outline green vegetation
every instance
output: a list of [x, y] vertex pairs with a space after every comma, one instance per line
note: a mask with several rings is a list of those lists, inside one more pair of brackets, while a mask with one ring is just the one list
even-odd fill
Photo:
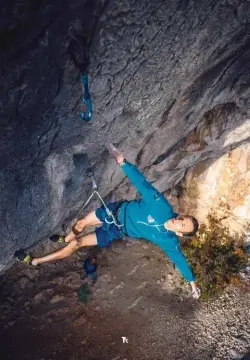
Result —
[[209, 214], [207, 224], [201, 224], [198, 233], [190, 240], [184, 241], [182, 248], [190, 263], [197, 277], [197, 282], [202, 290], [202, 299], [204, 300], [219, 294], [224, 289], [231, 284], [237, 285], [242, 283], [239, 274], [242, 269], [246, 266], [248, 259], [248, 255], [246, 250], [243, 245], [243, 236], [236, 234], [233, 238], [229, 233], [228, 228], [222, 225], [220, 219], [213, 213]]

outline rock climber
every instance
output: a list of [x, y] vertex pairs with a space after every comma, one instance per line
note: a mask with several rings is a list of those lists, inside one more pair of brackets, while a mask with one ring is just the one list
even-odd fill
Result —
[[[183, 276], [191, 284], [193, 298], [199, 299], [201, 293], [195, 282], [195, 277], [180, 247], [180, 243], [178, 237], [187, 236], [192, 236], [198, 231], [198, 223], [196, 219], [189, 215], [179, 215], [173, 211], [172, 207], [164, 195], [157, 191], [152, 185], [136, 167], [125, 159], [123, 153], [113, 146], [111, 152], [114, 157], [121, 168], [142, 196], [142, 198], [138, 200], [116, 202], [107, 204], [108, 209], [112, 211], [116, 219], [115, 223], [111, 221], [107, 221], [107, 214], [104, 206], [98, 208], [94, 211], [89, 213], [86, 217], [79, 219], [67, 236], [55, 235], [50, 236], [50, 240], [57, 242], [65, 242], [68, 246], [42, 257], [35, 257], [33, 258], [22, 250], [17, 251], [15, 255], [19, 261], [33, 265], [37, 265], [54, 260], [61, 259], [69, 256], [82, 247], [89, 246], [107, 247], [114, 240], [122, 239], [125, 235], [134, 238], [144, 238], [156, 244], [165, 252], [175, 265]], [[87, 226], [99, 226], [95, 231], [85, 235], [80, 235]]]

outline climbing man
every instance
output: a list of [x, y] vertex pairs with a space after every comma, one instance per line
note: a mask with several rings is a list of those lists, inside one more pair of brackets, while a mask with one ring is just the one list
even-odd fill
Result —
[[[173, 212], [173, 209], [164, 195], [157, 191], [152, 185], [137, 168], [126, 160], [122, 152], [113, 146], [111, 146], [110, 150], [116, 161], [132, 183], [140, 193], [142, 198], [138, 200], [116, 202], [107, 204], [107, 206], [112, 212], [116, 221], [110, 221], [104, 206], [98, 208], [83, 218], [79, 219], [67, 236], [53, 235], [49, 238], [56, 242], [65, 242], [67, 246], [43, 257], [33, 258], [20, 250], [15, 255], [19, 261], [33, 265], [37, 265], [50, 261], [64, 258], [69, 256], [81, 247], [92, 246], [106, 247], [114, 240], [122, 239], [125, 235], [134, 238], [144, 238], [158, 245], [168, 256], [173, 262], [183, 276], [191, 284], [193, 298], [199, 299], [200, 295], [200, 291], [195, 282], [195, 277], [181, 249], [178, 237], [194, 235], [198, 229], [198, 222], [194, 217], [187, 215], [179, 215]], [[84, 229], [89, 226], [97, 226], [100, 225], [94, 232], [80, 236]]]

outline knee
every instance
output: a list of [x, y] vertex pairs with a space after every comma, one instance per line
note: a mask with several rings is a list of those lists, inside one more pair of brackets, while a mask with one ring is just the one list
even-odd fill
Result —
[[85, 223], [84, 219], [79, 219], [76, 224], [76, 225], [80, 227], [84, 227]]
[[97, 233], [93, 232], [76, 239], [79, 243], [79, 245], [77, 246], [81, 247], [97, 245], [97, 239], [96, 234]]

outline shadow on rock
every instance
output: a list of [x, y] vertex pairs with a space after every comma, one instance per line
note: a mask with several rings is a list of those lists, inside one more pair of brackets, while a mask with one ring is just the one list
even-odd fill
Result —
[[245, 354], [243, 358], [240, 359], [242, 360], [250, 360], [250, 351], [246, 354]]
[[169, 313], [174, 314], [182, 319], [188, 320], [192, 318], [194, 314], [200, 307], [201, 306], [199, 300], [198, 301], [193, 299], [192, 297], [188, 298], [181, 295], [172, 293], [168, 293], [160, 294], [156, 292], [152, 293], [147, 298], [153, 302], [157, 301], [161, 303], [164, 307], [168, 309]]

